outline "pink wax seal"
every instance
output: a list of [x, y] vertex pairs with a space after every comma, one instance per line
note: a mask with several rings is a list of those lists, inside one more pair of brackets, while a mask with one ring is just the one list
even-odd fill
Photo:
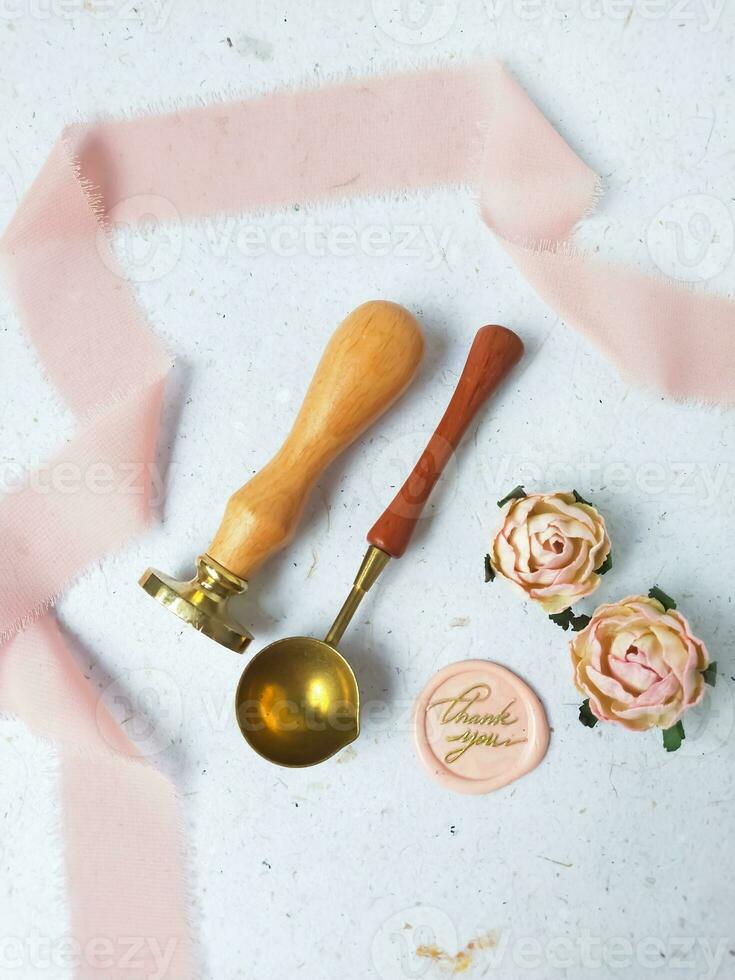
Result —
[[447, 788], [459, 793], [482, 794], [496, 790], [534, 769], [545, 756], [549, 739], [549, 727], [542, 704], [530, 687], [510, 670], [491, 661], [469, 660], [445, 667], [434, 676], [418, 698], [414, 710], [415, 736], [419, 757], [429, 773]]

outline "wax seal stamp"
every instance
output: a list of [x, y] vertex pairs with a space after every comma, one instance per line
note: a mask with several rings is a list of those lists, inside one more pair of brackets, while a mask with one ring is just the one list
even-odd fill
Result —
[[549, 739], [549, 728], [543, 706], [529, 686], [510, 670], [491, 661], [469, 660], [445, 667], [434, 676], [418, 698], [414, 710], [416, 746], [420, 759], [431, 775], [447, 788], [459, 793], [482, 794], [496, 790], [534, 769], [545, 756]]

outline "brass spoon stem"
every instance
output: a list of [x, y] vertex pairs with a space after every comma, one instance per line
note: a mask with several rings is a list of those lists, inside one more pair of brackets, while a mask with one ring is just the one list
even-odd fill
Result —
[[371, 545], [367, 551], [354, 582], [353, 587], [328, 632], [324, 641], [334, 647], [338, 644], [357, 610], [363, 598], [378, 578], [390, 559], [390, 555], [375, 546]]

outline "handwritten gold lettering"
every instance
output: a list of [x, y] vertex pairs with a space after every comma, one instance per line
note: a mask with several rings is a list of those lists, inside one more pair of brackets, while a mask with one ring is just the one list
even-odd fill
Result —
[[462, 733], [445, 736], [447, 742], [462, 742], [461, 746], [450, 750], [445, 757], [445, 763], [454, 764], [471, 748], [478, 746], [493, 748], [510, 747], [527, 741], [527, 738], [502, 737], [498, 732], [482, 732], [473, 726], [486, 726], [491, 728], [501, 726], [510, 726], [518, 723], [518, 718], [509, 715], [516, 699], [511, 700], [499, 712], [474, 713], [470, 711], [477, 702], [489, 700], [492, 693], [490, 686], [482, 683], [472, 685], [457, 696], [440, 699], [430, 704], [426, 710], [446, 706], [440, 717], [440, 725], [454, 724], [468, 726]]
[[465, 743], [462, 747], [452, 750], [446, 754], [445, 760], [449, 765], [455, 762], [472, 747], [482, 745], [492, 748], [508, 747], [525, 742], [527, 738], [517, 739], [507, 738], [501, 739], [497, 732], [485, 733], [469, 729], [462, 734], [446, 736], [447, 741], [460, 741]]

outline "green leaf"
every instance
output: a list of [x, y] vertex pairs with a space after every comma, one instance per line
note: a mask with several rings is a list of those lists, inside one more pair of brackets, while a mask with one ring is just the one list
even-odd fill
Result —
[[578, 632], [586, 628], [586, 626], [591, 622], [591, 617], [582, 613], [580, 615], [571, 617], [571, 624], [573, 631]]
[[589, 699], [585, 699], [579, 707], [579, 720], [582, 725], [589, 728], [594, 728], [599, 719], [592, 712], [589, 705]]
[[570, 607], [558, 613], [549, 615], [549, 619], [554, 623], [559, 626], [566, 632], [572, 624], [574, 617], [573, 611], [571, 607]]
[[656, 586], [654, 586], [649, 590], [648, 595], [651, 598], [656, 600], [661, 603], [665, 611], [678, 608], [676, 601]]
[[504, 498], [497, 502], [497, 506], [501, 508], [512, 499], [524, 499], [527, 495], [523, 485], [519, 485], [507, 494]]
[[495, 571], [492, 566], [491, 561], [490, 555], [486, 553], [484, 561], [484, 573], [485, 577], [484, 579], [485, 583], [492, 582], [494, 581], [496, 575]]
[[678, 750], [686, 736], [682, 722], [680, 720], [676, 725], [663, 731], [663, 744], [666, 751], [671, 752]]
[[587, 500], [582, 497], [575, 489], [572, 493], [576, 502], [579, 503], [585, 504], [589, 506], [595, 506]]
[[572, 608], [569, 607], [559, 613], [549, 615], [549, 619], [565, 631], [571, 627], [573, 631], [578, 632], [586, 627], [590, 621], [590, 617], [586, 615], [582, 614], [575, 616]]
[[716, 686], [717, 674], [717, 662], [711, 662], [706, 669], [701, 672], [704, 679], [707, 684], [714, 687]]
[[613, 565], [612, 552], [610, 552], [603, 563], [599, 568], [595, 570], [595, 573], [601, 576], [605, 574], [612, 569]]

